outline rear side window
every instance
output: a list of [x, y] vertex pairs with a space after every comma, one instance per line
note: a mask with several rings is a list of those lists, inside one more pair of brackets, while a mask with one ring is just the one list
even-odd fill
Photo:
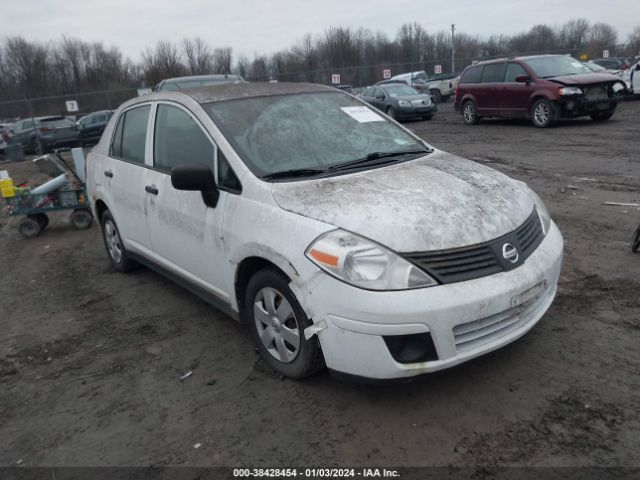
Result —
[[484, 69], [482, 73], [481, 82], [484, 83], [500, 83], [504, 81], [506, 67], [506, 63], [499, 63], [497, 64], [491, 64], [485, 65]]
[[504, 82], [512, 82], [510, 83], [516, 82], [516, 77], [523, 75], [528, 76], [528, 74], [522, 66], [516, 63], [509, 63], [507, 67], [505, 75]]
[[111, 146], [111, 156], [136, 163], [144, 164], [145, 158], [145, 148], [148, 120], [150, 109], [149, 104], [131, 109], [122, 114], [119, 119]]
[[198, 163], [206, 165], [213, 170], [214, 148], [212, 141], [206, 135], [198, 124], [184, 110], [170, 105], [160, 104], [157, 109], [154, 144], [154, 166], [159, 169], [169, 171], [175, 166], [186, 163]]
[[471, 67], [466, 70], [463, 74], [462, 79], [461, 77], [460, 83], [479, 83], [481, 78], [482, 70], [482, 66], [477, 66], [475, 67]]

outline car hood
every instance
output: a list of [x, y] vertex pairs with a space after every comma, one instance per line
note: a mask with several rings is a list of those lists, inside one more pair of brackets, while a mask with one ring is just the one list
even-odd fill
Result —
[[491, 240], [513, 231], [527, 219], [534, 207], [531, 197], [514, 181], [499, 172], [474, 162], [441, 151], [437, 151], [423, 158], [377, 169], [334, 177], [294, 182], [272, 183], [272, 193], [277, 204], [285, 210], [330, 224], [367, 237], [399, 252], [427, 251], [461, 247]]
[[598, 83], [613, 82], [618, 81], [621, 79], [609, 73], [592, 73], [575, 75], [559, 76], [545, 79], [551, 81], [564, 85], [572, 86], [573, 85], [585, 85]]

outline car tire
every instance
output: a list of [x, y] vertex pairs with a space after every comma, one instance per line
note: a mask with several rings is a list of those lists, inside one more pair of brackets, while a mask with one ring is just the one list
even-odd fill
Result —
[[557, 110], [554, 104], [550, 100], [543, 98], [538, 100], [531, 106], [530, 113], [532, 124], [539, 128], [545, 128], [553, 126], [557, 120]]
[[29, 145], [29, 149], [33, 154], [38, 155], [42, 155], [43, 153], [42, 145], [40, 141], [36, 138], [32, 138]]
[[386, 114], [390, 117], [395, 120], [397, 119], [397, 114], [395, 109], [391, 106], [389, 106], [385, 111]]
[[433, 102], [437, 104], [442, 102], [442, 96], [440, 91], [438, 90], [430, 90], [429, 92], [432, 98]]
[[475, 103], [470, 100], [466, 100], [462, 106], [462, 110], [463, 120], [466, 125], [474, 125], [479, 123], [480, 118], [477, 114]]
[[249, 328], [253, 339], [262, 357], [275, 372], [292, 379], [300, 379], [311, 375], [324, 368], [324, 361], [317, 336], [306, 339], [303, 331], [313, 324], [300, 305], [289, 287], [290, 280], [280, 271], [274, 268], [266, 268], [256, 273], [249, 281], [245, 294], [245, 310]]
[[105, 210], [101, 217], [102, 234], [105, 247], [109, 258], [112, 264], [117, 271], [124, 273], [131, 271], [138, 267], [138, 263], [129, 258], [128, 254], [121, 240], [118, 228], [109, 210]]
[[593, 121], [605, 121], [609, 119], [614, 115], [615, 111], [615, 110], [616, 109], [603, 112], [599, 112], [591, 114], [590, 117]]

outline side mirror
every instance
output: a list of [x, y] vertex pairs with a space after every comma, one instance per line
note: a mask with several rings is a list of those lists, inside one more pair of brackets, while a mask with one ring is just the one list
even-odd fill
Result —
[[204, 203], [208, 206], [212, 208], [216, 207], [219, 197], [219, 191], [216, 185], [213, 173], [209, 167], [201, 164], [184, 164], [174, 167], [171, 171], [171, 181], [174, 188], [178, 190], [191, 191], [201, 191]]
[[531, 78], [527, 75], [518, 75], [517, 77], [516, 75], [515, 81], [519, 83], [524, 83], [528, 84], [531, 80]]

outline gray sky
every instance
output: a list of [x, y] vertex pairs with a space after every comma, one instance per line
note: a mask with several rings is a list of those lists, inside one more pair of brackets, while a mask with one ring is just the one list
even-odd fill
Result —
[[270, 53], [287, 47], [307, 33], [318, 34], [330, 26], [365, 27], [375, 31], [380, 30], [393, 37], [402, 23], [416, 21], [429, 31], [448, 30], [453, 22], [459, 31], [487, 36], [493, 33], [512, 33], [525, 30], [538, 23], [558, 25], [572, 18], [583, 17], [592, 22], [607, 22], [617, 28], [622, 43], [635, 25], [640, 25], [640, 3], [636, 0], [593, 0], [569, 1], [547, 0], [442, 0], [438, 1], [400, 0], [223, 0], [106, 0], [8, 0], [4, 6], [0, 35], [22, 35], [33, 40], [47, 40], [60, 37], [63, 33], [89, 41], [99, 41], [120, 47], [124, 54], [138, 61], [142, 49], [160, 40], [178, 41], [184, 37], [200, 36], [213, 46], [231, 46], [236, 54]]

